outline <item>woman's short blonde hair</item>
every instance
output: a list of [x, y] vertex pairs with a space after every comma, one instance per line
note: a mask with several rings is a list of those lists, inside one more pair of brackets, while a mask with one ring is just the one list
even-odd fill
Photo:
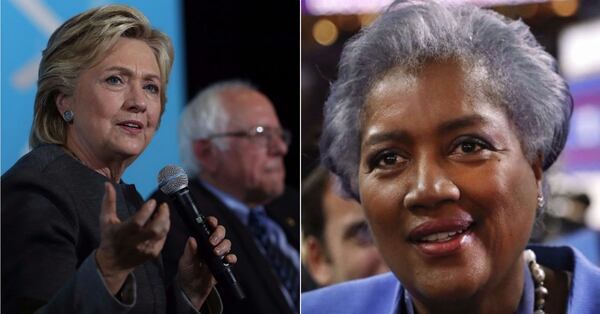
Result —
[[35, 99], [34, 116], [29, 142], [32, 148], [44, 143], [62, 144], [66, 142], [67, 123], [63, 120], [55, 102], [59, 94], [72, 95], [78, 78], [82, 71], [91, 67], [100, 62], [102, 58], [116, 43], [122, 37], [141, 40], [148, 44], [154, 53], [159, 67], [161, 79], [161, 116], [164, 111], [166, 100], [165, 93], [169, 75], [174, 59], [174, 51], [171, 41], [168, 36], [151, 26], [148, 20], [142, 13], [135, 9], [124, 5], [108, 5], [89, 10], [73, 17], [60, 26], [52, 35], [49, 40], [46, 48], [43, 52], [38, 75], [38, 87]]

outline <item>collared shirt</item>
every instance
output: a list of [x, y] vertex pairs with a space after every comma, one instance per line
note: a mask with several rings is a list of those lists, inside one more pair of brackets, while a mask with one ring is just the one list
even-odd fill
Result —
[[[204, 181], [199, 180], [200, 184], [212, 193], [232, 211], [245, 226], [248, 226], [248, 219], [250, 211], [250, 208], [237, 199]], [[299, 254], [288, 242], [284, 232], [280, 225], [266, 215], [268, 219], [267, 221], [268, 225], [267, 227], [271, 238], [274, 239], [277, 246], [293, 263], [295, 267], [299, 270]], [[280, 288], [284, 294], [289, 303], [293, 306], [293, 302], [288, 293], [287, 289], [282, 284]], [[254, 210], [265, 211], [264, 206], [260, 206], [252, 209]], [[261, 245], [257, 242], [259, 248], [264, 255], [265, 253]]]

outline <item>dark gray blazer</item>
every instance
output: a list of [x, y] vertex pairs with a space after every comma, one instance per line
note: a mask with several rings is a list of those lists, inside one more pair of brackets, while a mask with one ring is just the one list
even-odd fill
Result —
[[[24, 156], [2, 176], [1, 230], [2, 234], [2, 313], [32, 312], [44, 305], [40, 312], [56, 313], [168, 313], [182, 312], [175, 309], [175, 304], [181, 304], [181, 293], [167, 292], [161, 260], [151, 260], [137, 267], [134, 271], [136, 298], [133, 307], [121, 303], [108, 292], [97, 269], [93, 252], [100, 244], [99, 216], [106, 178], [85, 166], [67, 154], [58, 145], [42, 145]], [[117, 213], [121, 220], [127, 219], [140, 207], [143, 201], [133, 185], [121, 184], [116, 185], [117, 197]], [[196, 312], [188, 306], [184, 311]]]

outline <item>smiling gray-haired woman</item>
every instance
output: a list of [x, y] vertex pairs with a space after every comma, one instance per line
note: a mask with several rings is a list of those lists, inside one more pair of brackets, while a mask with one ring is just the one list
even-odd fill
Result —
[[341, 178], [345, 189], [361, 202], [379, 249], [392, 273], [303, 295], [303, 313], [531, 313], [591, 313], [600, 306], [596, 293], [600, 287], [600, 270], [594, 268], [577, 252], [570, 248], [526, 248], [535, 219], [545, 201], [544, 173], [555, 161], [565, 145], [573, 102], [564, 79], [556, 72], [556, 62], [537, 42], [524, 23], [507, 19], [494, 12], [466, 5], [449, 5], [434, 1], [397, 1], [377, 20], [348, 43], [342, 53], [338, 78], [325, 105], [325, 118], [321, 149], [324, 164]]

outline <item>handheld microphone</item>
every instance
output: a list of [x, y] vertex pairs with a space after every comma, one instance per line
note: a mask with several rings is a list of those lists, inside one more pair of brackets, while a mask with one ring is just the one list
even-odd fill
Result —
[[212, 273], [218, 282], [226, 285], [234, 296], [240, 300], [244, 299], [245, 295], [241, 286], [231, 269], [230, 265], [221, 257], [214, 255], [212, 246], [209, 241], [209, 237], [214, 230], [206, 223], [206, 217], [199, 212], [191, 195], [188, 188], [188, 179], [186, 173], [182, 168], [175, 165], [167, 165], [158, 173], [158, 182], [160, 190], [171, 197], [175, 202], [176, 208], [191, 231], [198, 244], [198, 247], [203, 258], [207, 263]]

